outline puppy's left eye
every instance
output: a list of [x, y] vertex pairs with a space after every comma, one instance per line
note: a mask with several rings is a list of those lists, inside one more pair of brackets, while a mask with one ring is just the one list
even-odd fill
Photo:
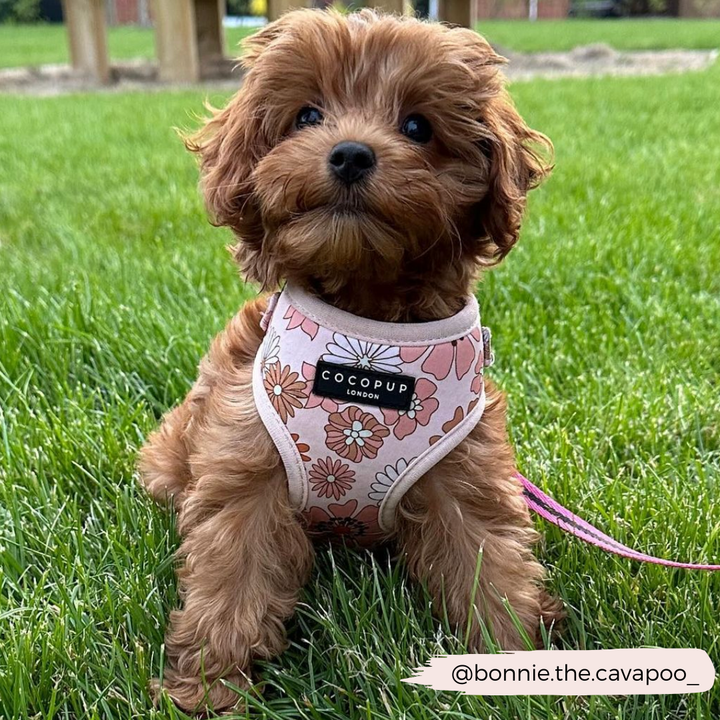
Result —
[[295, 124], [297, 129], [302, 129], [306, 127], [320, 125], [324, 119], [322, 113], [316, 108], [307, 106], [309, 107], [303, 107], [298, 113]]
[[424, 144], [430, 141], [433, 133], [431, 123], [423, 116], [418, 114], [414, 114], [408, 116], [403, 122], [400, 129], [403, 134], [415, 142]]

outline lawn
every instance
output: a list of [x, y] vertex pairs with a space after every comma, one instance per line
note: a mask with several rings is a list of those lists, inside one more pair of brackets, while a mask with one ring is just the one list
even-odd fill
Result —
[[587, 19], [549, 20], [532, 23], [528, 21], [486, 21], [478, 23], [476, 28], [492, 42], [502, 47], [524, 52], [565, 51], [579, 46], [597, 43], [605, 43], [618, 50], [640, 50], [681, 48], [694, 49], [711, 49], [720, 48], [720, 20], [662, 19], [643, 19], [601, 20]]
[[[47, 24], [33, 25], [20, 25], [0, 24], [0, 67], [33, 66], [45, 64], [69, 62], [68, 44], [64, 26]], [[150, 58], [155, 56], [155, 41], [152, 29], [130, 26], [108, 28], [108, 51], [112, 60], [125, 60], [137, 58]], [[238, 45], [244, 36], [254, 31], [254, 29], [232, 28], [226, 30], [226, 52], [231, 55], [237, 54]]]
[[[0, 648], [0, 717], [86, 720], [181, 717], [169, 704], [153, 710], [146, 687], [162, 665], [162, 638], [169, 611], [177, 603], [172, 554], [177, 544], [172, 518], [153, 506], [136, 484], [135, 453], [162, 413], [186, 394], [209, 341], [254, 288], [242, 287], [224, 249], [230, 235], [207, 224], [197, 192], [195, 166], [171, 130], [202, 110], [201, 92], [40, 97], [0, 97]], [[555, 139], [557, 172], [533, 198], [523, 238], [501, 269], [492, 272], [478, 290], [485, 320], [494, 330], [497, 361], [490, 373], [509, 393], [510, 425], [521, 468], [530, 478], [622, 542], [657, 555], [699, 562], [720, 560], [720, 397], [719, 392], [720, 262], [720, 67], [703, 73], [668, 77], [542, 81], [513, 84], [513, 93], [527, 119]], [[262, 668], [264, 699], [250, 698], [252, 718], [459, 719], [465, 718], [635, 720], [710, 719], [720, 717], [720, 690], [688, 696], [476, 698], [406, 686], [399, 680], [433, 654], [461, 650], [448, 628], [431, 617], [425, 592], [406, 583], [402, 566], [389, 570], [386, 556], [321, 550], [317, 569], [289, 631], [290, 650]], [[720, 666], [720, 575], [667, 569], [615, 558], [546, 526], [540, 554], [570, 615], [561, 648], [700, 647]]]
[[[680, 48], [711, 49], [720, 47], [720, 20], [660, 19], [618, 20], [574, 20], [541, 22], [488, 20], [479, 23], [477, 27], [488, 39], [502, 47], [517, 51], [532, 52], [556, 50], [569, 50], [577, 46], [600, 42], [609, 44], [619, 50]], [[62, 25], [17, 26], [0, 24], [0, 68], [27, 65], [68, 62], [67, 40]], [[155, 54], [153, 30], [128, 26], [111, 28], [108, 32], [109, 53], [112, 59], [148, 58]], [[240, 28], [228, 28], [226, 32], [227, 53], [234, 54], [242, 38], [253, 30]]]

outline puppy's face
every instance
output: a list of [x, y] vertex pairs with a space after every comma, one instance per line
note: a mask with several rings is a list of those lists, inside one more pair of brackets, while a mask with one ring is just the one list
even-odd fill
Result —
[[229, 225], [240, 239], [235, 252], [247, 276], [269, 286], [286, 278], [335, 292], [354, 281], [392, 283], [454, 271], [466, 275], [468, 268], [499, 259], [508, 252], [517, 239], [526, 193], [549, 170], [529, 144], [550, 142], [527, 128], [507, 98], [497, 67], [501, 60], [484, 40], [474, 32], [362, 12], [348, 17], [314, 11], [300, 11], [288, 14], [250, 39], [246, 46], [244, 86], [224, 110], [217, 113], [189, 146], [201, 155], [206, 201], [218, 225]]

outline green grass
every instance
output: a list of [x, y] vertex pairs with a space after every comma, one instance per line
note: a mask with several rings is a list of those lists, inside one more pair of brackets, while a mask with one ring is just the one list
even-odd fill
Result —
[[595, 43], [605, 43], [618, 50], [641, 50], [682, 48], [693, 49], [720, 49], [720, 20], [666, 19], [643, 19], [601, 20], [588, 19], [546, 20], [533, 23], [526, 21], [508, 21], [492, 20], [478, 23], [477, 28], [492, 42], [509, 49], [526, 52], [555, 51], [567, 51], [579, 46]]
[[[224, 249], [230, 235], [207, 224], [196, 189], [196, 169], [170, 128], [202, 109], [199, 92], [0, 99], [0, 718], [86, 719], [179, 718], [170, 705], [154, 711], [145, 686], [161, 667], [163, 630], [176, 598], [172, 554], [177, 544], [172, 518], [150, 504], [133, 476], [136, 451], [163, 411], [185, 396], [211, 338], [253, 290], [241, 285]], [[706, 562], [720, 559], [720, 393], [720, 228], [720, 131], [715, 110], [720, 104], [720, 67], [684, 76], [521, 82], [512, 87], [524, 116], [557, 143], [557, 172], [535, 195], [522, 241], [501, 269], [490, 274], [479, 291], [485, 321], [494, 328], [497, 362], [490, 373], [509, 393], [510, 424], [522, 471], [561, 500], [623, 542], [657, 555]], [[291, 648], [283, 657], [260, 667], [265, 699], [251, 700], [251, 717], [456, 720], [465, 718], [707, 720], [720, 716], [720, 686], [708, 694], [683, 696], [476, 698], [406, 686], [398, 681], [433, 654], [461, 649], [444, 623], [433, 621], [424, 592], [407, 584], [402, 566], [388, 571], [386, 558], [323, 552], [290, 631]], [[570, 617], [562, 648], [615, 648], [648, 645], [703, 648], [720, 665], [720, 574], [670, 570], [614, 558], [545, 526], [541, 557], [549, 569], [552, 587], [566, 602]]]
[[[541, 22], [488, 20], [478, 24], [478, 29], [492, 42], [511, 50], [528, 52], [569, 50], [577, 46], [600, 42], [609, 44], [619, 50], [683, 48], [696, 49], [711, 49], [720, 47], [720, 20], [658, 19], [618, 20], [574, 20]], [[59, 25], [0, 25], [0, 68], [27, 65], [68, 62], [67, 41], [63, 27]], [[109, 55], [112, 59], [151, 58], [155, 53], [153, 30], [134, 27], [115, 27], [108, 30]], [[227, 54], [236, 55], [238, 44], [251, 30], [230, 27], [226, 32]]]
[[[67, 38], [64, 26], [47, 24], [31, 25], [22, 25], [0, 24], [0, 67], [35, 66], [44, 64], [63, 63], [69, 62], [69, 54]], [[110, 58], [114, 60], [125, 60], [137, 58], [153, 58], [156, 52], [154, 34], [152, 29], [130, 26], [108, 27], [108, 50]], [[238, 54], [238, 43], [252, 30], [240, 28], [228, 28], [226, 32], [226, 51], [230, 56]]]

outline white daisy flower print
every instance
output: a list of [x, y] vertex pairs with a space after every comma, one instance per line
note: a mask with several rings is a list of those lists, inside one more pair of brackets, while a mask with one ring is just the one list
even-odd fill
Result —
[[263, 346], [261, 358], [261, 367], [262, 375], [265, 376], [269, 367], [279, 362], [280, 344], [280, 340], [278, 335], [274, 328], [270, 328], [263, 342]]
[[382, 501], [389, 490], [399, 477], [408, 467], [411, 462], [413, 462], [414, 458], [409, 461], [403, 458], [399, 460], [395, 466], [388, 465], [384, 467], [384, 471], [376, 473], [375, 477], [375, 481], [371, 486], [371, 491], [368, 496], [370, 500], [374, 501], [379, 505]]
[[362, 369], [390, 373], [400, 373], [402, 361], [399, 348], [390, 346], [377, 344], [349, 337], [338, 333], [334, 333], [332, 342], [326, 346], [326, 354], [322, 357], [325, 361], [333, 363], [355, 367]]

